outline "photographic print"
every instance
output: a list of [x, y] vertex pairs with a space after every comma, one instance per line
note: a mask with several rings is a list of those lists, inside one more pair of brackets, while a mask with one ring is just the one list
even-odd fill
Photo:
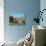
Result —
[[25, 25], [26, 21], [26, 16], [23, 14], [13, 14], [9, 16], [9, 25], [15, 25], [13, 26], [17, 25], [20, 26], [21, 25]]

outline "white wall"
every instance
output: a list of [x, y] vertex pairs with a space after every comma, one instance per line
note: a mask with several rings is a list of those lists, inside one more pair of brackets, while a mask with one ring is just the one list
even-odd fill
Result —
[[[46, 9], [46, 0], [40, 0], [40, 8], [41, 10]], [[44, 20], [42, 21], [44, 22], [40, 21], [40, 25], [45, 26], [46, 28], [46, 12], [45, 10], [42, 16]], [[45, 41], [45, 43], [46, 43], [46, 42]]]
[[[44, 9], [46, 9], [46, 0], [40, 0], [40, 7], [41, 11]], [[46, 11], [44, 11], [42, 17], [43, 17], [43, 21], [44, 22], [40, 21], [40, 25], [42, 25], [46, 27]]]
[[4, 40], [4, 10], [3, 6], [4, 6], [3, 0], [0, 0], [0, 42], [3, 42]]

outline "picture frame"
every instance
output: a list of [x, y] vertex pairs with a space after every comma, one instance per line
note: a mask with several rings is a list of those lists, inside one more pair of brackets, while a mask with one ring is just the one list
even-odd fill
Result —
[[15, 14], [15, 13], [9, 16], [9, 25], [16, 26], [22, 26], [26, 24], [26, 16], [23, 14]]

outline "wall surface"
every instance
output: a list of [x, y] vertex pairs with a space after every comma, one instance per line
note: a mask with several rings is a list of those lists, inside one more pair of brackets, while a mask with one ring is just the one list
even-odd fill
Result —
[[[43, 21], [44, 22], [40, 21], [40, 25], [45, 26], [46, 28], [46, 10], [43, 12], [42, 18], [43, 16]], [[46, 9], [46, 4], [46, 0], [41, 0], [40, 3], [40, 7], [41, 11], [44, 9]], [[46, 41], [46, 39], [44, 40]], [[45, 42], [45, 43], [46, 43], [46, 42]]]
[[[25, 36], [28, 32], [32, 30], [32, 25], [36, 24], [33, 22], [33, 19], [37, 16], [36, 13], [37, 12], [40, 10], [40, 0], [4, 0], [5, 3], [4, 4], [5, 8], [4, 6], [4, 30], [5, 40], [10, 41], [15, 41], [15, 42], [19, 40], [21, 38]], [[12, 14], [13, 12], [16, 13], [24, 13], [22, 14], [26, 15], [26, 25], [24, 26], [12, 26], [14, 27], [9, 26], [8, 18], [11, 12]]]
[[[3, 7], [5, 5], [3, 3], [4, 0], [0, 0], [0, 42], [3, 42], [4, 41], [4, 8]], [[2, 44], [0, 43], [0, 44]], [[1, 45], [0, 46], [1, 46]]]
[[[43, 21], [44, 22], [40, 21], [40, 25], [45, 26], [46, 28], [46, 10], [44, 10], [42, 17], [43, 17]], [[44, 9], [46, 9], [46, 0], [41, 0], [40, 3], [40, 7], [41, 11]]]

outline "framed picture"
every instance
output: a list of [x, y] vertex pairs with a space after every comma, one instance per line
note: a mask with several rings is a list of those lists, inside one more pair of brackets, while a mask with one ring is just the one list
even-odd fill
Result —
[[15, 25], [19, 26], [27, 24], [26, 23], [26, 16], [23, 14], [13, 14], [9, 16], [9, 25], [17, 26]]

